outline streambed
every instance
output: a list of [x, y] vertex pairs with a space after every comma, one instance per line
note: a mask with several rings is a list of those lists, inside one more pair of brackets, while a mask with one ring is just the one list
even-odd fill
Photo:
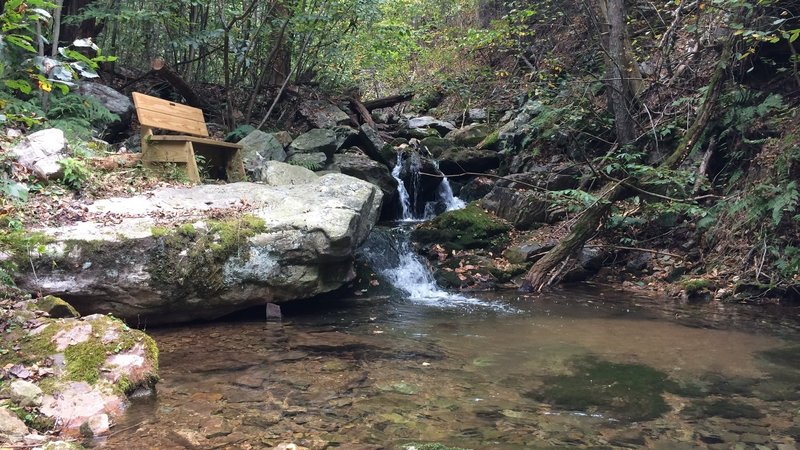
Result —
[[161, 377], [157, 397], [136, 398], [109, 438], [95, 443], [105, 448], [268, 448], [286, 441], [312, 448], [370, 449], [399, 448], [410, 442], [435, 442], [472, 449], [601, 448], [750, 448], [791, 449], [800, 433], [800, 372], [793, 310], [714, 305], [684, 305], [586, 285], [526, 299], [515, 292], [415, 301], [403, 295], [338, 298], [286, 308], [283, 323], [263, 323], [260, 310], [221, 322], [149, 330], [161, 348]]

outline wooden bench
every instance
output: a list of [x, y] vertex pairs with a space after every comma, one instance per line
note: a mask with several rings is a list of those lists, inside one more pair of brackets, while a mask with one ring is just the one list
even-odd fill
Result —
[[[241, 154], [241, 145], [209, 139], [209, 135], [202, 110], [139, 93], [133, 92], [133, 98], [141, 128], [142, 162], [146, 168], [156, 168], [164, 163], [173, 163], [185, 168], [188, 179], [195, 183], [202, 182], [195, 157], [199, 156], [210, 176], [231, 182], [245, 180], [245, 174]], [[153, 129], [160, 129], [181, 133], [181, 135], [154, 135]]]

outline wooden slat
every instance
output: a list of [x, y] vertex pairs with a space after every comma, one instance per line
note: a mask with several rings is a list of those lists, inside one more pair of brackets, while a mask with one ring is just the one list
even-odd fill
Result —
[[144, 156], [147, 161], [158, 162], [174, 162], [187, 163], [191, 162], [194, 163], [194, 156], [190, 154], [185, 144], [169, 143], [171, 144], [151, 144], [148, 148]]
[[187, 141], [218, 147], [222, 147], [234, 149], [241, 149], [243, 145], [205, 138], [192, 136], [157, 135], [154, 135], [149, 138], [152, 141]]
[[191, 134], [196, 136], [207, 137], [208, 133], [202, 111], [199, 109], [134, 92], [133, 97], [135, 103], [140, 124], [144, 126]]

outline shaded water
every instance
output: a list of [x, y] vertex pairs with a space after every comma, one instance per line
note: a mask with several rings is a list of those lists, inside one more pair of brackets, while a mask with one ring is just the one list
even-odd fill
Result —
[[525, 298], [514, 293], [486, 295], [469, 304], [407, 299], [403, 296], [339, 298], [291, 307], [281, 324], [266, 324], [256, 317], [198, 325], [149, 330], [161, 348], [161, 377], [157, 397], [136, 400], [104, 446], [110, 448], [207, 448], [266, 448], [287, 441], [313, 448], [398, 448], [408, 442], [437, 442], [473, 449], [600, 448], [794, 448], [794, 436], [800, 437], [800, 352], [782, 353], [774, 349], [792, 348], [797, 325], [790, 310], [756, 310], [743, 307], [680, 305], [661, 299], [639, 298], [611, 290], [589, 287], [559, 291], [546, 296]]

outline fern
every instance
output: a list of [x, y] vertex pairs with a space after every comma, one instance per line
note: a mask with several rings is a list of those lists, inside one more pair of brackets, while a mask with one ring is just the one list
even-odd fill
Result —
[[793, 181], [785, 185], [785, 188], [775, 193], [778, 194], [770, 200], [766, 206], [771, 212], [772, 221], [774, 226], [777, 227], [784, 217], [784, 212], [794, 212], [800, 199], [800, 193], [797, 188], [797, 183]]

